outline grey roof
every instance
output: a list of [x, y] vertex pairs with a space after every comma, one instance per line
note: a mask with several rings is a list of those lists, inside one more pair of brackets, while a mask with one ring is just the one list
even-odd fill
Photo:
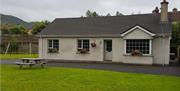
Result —
[[131, 28], [137, 25], [138, 25], [146, 29], [150, 32], [156, 34], [162, 34], [163, 30], [166, 33], [171, 33], [171, 24], [169, 23], [160, 23], [160, 16], [155, 14], [140, 14], [138, 15], [119, 16], [97, 17], [91, 18], [90, 17], [82, 18], [58, 18], [56, 19], [49, 25], [38, 34], [38, 35], [42, 36], [40, 35], [106, 35], [121, 34], [125, 32]]

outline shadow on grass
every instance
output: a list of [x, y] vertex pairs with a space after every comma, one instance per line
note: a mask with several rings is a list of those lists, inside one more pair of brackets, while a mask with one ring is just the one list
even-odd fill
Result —
[[12, 69], [21, 70], [44, 70], [48, 68], [49, 67], [44, 67], [44, 68], [37, 66], [30, 67], [28, 66], [23, 66], [21, 69], [19, 66], [15, 66], [11, 68], [14, 68]]

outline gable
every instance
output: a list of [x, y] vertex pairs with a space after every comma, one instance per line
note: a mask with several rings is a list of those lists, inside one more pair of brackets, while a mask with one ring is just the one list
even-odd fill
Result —
[[120, 35], [124, 38], [122, 39], [153, 39], [153, 35], [154, 36], [156, 35], [143, 28], [139, 26], [136, 26], [132, 28], [125, 32], [126, 33], [124, 33]]

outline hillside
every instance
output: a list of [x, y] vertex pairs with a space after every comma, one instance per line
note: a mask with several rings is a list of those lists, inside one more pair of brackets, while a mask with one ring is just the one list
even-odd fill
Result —
[[4, 24], [19, 24], [24, 26], [30, 29], [33, 27], [34, 23], [35, 22], [32, 22], [30, 23], [23, 20], [17, 17], [9, 15], [0, 14], [1, 18], [1, 23]]

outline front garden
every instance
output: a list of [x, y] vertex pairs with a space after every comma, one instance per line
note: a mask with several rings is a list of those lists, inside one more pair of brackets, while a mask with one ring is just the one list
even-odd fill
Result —
[[19, 69], [19, 67], [14, 65], [1, 65], [1, 91], [179, 91], [180, 89], [180, 77], [172, 76], [155, 75], [145, 74], [128, 73], [122, 72], [115, 72], [111, 71], [95, 70], [82, 69], [74, 68], [51, 67], [47, 67], [43, 69], [42, 69], [38, 67], [34, 67], [31, 69], [27, 68], [23, 69]]

